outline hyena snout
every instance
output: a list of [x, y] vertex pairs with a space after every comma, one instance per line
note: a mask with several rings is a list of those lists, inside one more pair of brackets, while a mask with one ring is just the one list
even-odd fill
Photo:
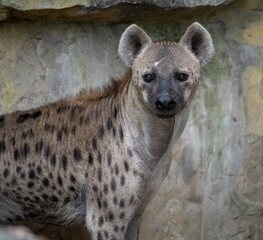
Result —
[[157, 110], [162, 111], [170, 111], [174, 109], [176, 104], [175, 99], [169, 95], [163, 95], [159, 96], [156, 100], [155, 103]]

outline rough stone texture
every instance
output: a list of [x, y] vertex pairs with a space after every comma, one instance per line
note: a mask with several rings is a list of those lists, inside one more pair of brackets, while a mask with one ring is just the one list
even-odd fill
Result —
[[[153, 10], [155, 13], [154, 21], [167, 18], [167, 10], [169, 16], [173, 18], [174, 9], [181, 8], [192, 8], [209, 6], [211, 7], [229, 3], [234, 0], [177, 0], [173, 1], [153, 0], [72, 0], [63, 1], [59, 0], [42, 0], [38, 1], [32, 0], [0, 0], [0, 22], [10, 17], [17, 17], [37, 21], [83, 21], [95, 24], [102, 23], [106, 24], [113, 23], [118, 23], [122, 21], [135, 21], [139, 19], [145, 21], [149, 21], [153, 20], [152, 16]], [[186, 11], [181, 11], [185, 14], [181, 15], [185, 17]]]
[[162, 1], [162, 0], [115, 0], [71, 0], [67, 1], [51, 0], [48, 1], [44, 0], [37, 1], [33, 0], [32, 1], [24, 0], [1, 0], [1, 5], [7, 7], [25, 11], [25, 10], [48, 9], [58, 9], [69, 8], [75, 6], [82, 6], [86, 8], [92, 7], [105, 8], [116, 6], [116, 5], [125, 3], [138, 4], [143, 4], [154, 5], [159, 7], [173, 9], [171, 8], [186, 7], [209, 6], [216, 6], [225, 3], [231, 2], [231, 0], [194, 0], [196, 1], [188, 0]]
[[[0, 114], [36, 107], [57, 100], [86, 88], [98, 87], [108, 82], [109, 78], [124, 74], [125, 68], [117, 56], [117, 49], [119, 37], [128, 24], [122, 24], [121, 21], [129, 22], [134, 20], [156, 40], [164, 39], [179, 40], [189, 24], [197, 20], [206, 27], [214, 39], [215, 49], [214, 59], [203, 70], [199, 90], [189, 122], [180, 140], [175, 147], [170, 171], [160, 190], [145, 212], [139, 238], [145, 240], [200, 240], [261, 240], [263, 235], [263, 99], [263, 0], [237, 0], [227, 5], [190, 9], [166, 11], [158, 9], [147, 10], [147, 18], [142, 17], [136, 18], [136, 8], [130, 8], [134, 15], [119, 16], [118, 8], [113, 8], [105, 15], [101, 13], [105, 22], [119, 22], [119, 24], [103, 26], [90, 25], [87, 15], [83, 23], [65, 22], [52, 22], [52, 16], [48, 15], [49, 22], [38, 21], [46, 17], [30, 13], [15, 13], [25, 19], [32, 19], [37, 21], [16, 20], [11, 13], [8, 21], [0, 23]], [[54, 228], [62, 234], [60, 239], [74, 239], [74, 234], [80, 234], [79, 239], [84, 239], [84, 226], [79, 226], [72, 230], [36, 225], [37, 232], [45, 234], [54, 240]], [[70, 8], [67, 13], [74, 15], [75, 8]], [[199, 1], [183, 1], [187, 3], [195, 3]], [[139, 15], [143, 13], [142, 9], [138, 11]], [[112, 15], [116, 15], [112, 21]]]

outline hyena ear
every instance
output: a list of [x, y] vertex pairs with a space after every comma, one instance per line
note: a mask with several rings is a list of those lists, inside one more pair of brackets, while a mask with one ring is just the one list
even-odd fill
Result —
[[133, 62], [138, 55], [152, 43], [151, 39], [141, 28], [134, 24], [130, 26], [129, 26], [122, 35], [119, 44], [118, 51], [119, 55], [122, 59], [125, 64], [130, 67], [132, 66]]
[[191, 24], [184, 35], [183, 36], [180, 41], [180, 43], [184, 45], [190, 52], [194, 54], [199, 61], [200, 65], [203, 66], [209, 62], [212, 57], [214, 53], [214, 47], [211, 36], [210, 35], [206, 29], [199, 24], [200, 23], [194, 22], [196, 23]]

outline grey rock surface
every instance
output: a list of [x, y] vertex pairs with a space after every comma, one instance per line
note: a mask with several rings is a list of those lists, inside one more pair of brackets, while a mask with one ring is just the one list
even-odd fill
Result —
[[187, 7], [210, 6], [217, 6], [221, 4], [227, 4], [234, 0], [194, 0], [196, 1], [190, 0], [175, 0], [171, 1], [155, 0], [90, 0], [92, 1], [84, 0], [75, 0], [61, 1], [57, 0], [51, 1], [38, 1], [16, 0], [0, 0], [0, 6], [7, 7], [19, 10], [24, 10], [22, 11], [28, 10], [39, 9], [37, 10], [44, 9], [55, 9], [68, 8], [76, 6], [81, 6], [84, 8], [91, 8], [95, 7], [100, 8], [107, 8], [116, 6], [119, 4], [136, 4], [134, 5], [143, 4], [152, 5], [157, 6], [163, 8], [167, 8], [171, 9], [181, 7]]
[[[230, 3], [232, 0], [175, 0], [171, 1], [155, 0], [90, 0], [92, 1], [84, 0], [75, 0], [61, 1], [57, 0], [51, 1], [39, 1], [17, 0], [0, 0], [0, 21], [4, 21], [10, 17], [27, 19], [37, 21], [82, 21], [89, 22], [94, 24], [101, 23], [107, 24], [125, 21], [136, 21], [140, 18], [148, 21], [152, 21], [152, 13], [156, 13], [155, 20], [159, 17], [160, 19], [168, 18], [173, 16], [173, 10], [185, 8], [206, 7], [213, 7]], [[163, 13], [164, 10], [166, 14]]]

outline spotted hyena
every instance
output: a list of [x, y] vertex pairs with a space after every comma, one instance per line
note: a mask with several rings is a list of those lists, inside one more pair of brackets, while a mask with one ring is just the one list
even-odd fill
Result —
[[200, 76], [200, 68], [210, 60], [214, 51], [210, 35], [200, 24], [194, 23], [189, 27], [179, 43], [167, 41], [155, 42], [137, 25], [132, 25], [125, 30], [119, 42], [119, 55], [130, 69], [124, 77], [102, 90], [85, 93], [42, 107], [27, 111], [0, 116], [0, 223], [10, 223], [53, 218], [58, 221], [70, 222], [85, 219], [88, 228], [91, 232], [94, 240], [133, 240], [138, 239], [138, 232], [142, 214], [147, 204], [154, 195], [167, 174], [170, 164], [172, 147], [181, 134], [186, 124], [193, 99], [196, 92]]

